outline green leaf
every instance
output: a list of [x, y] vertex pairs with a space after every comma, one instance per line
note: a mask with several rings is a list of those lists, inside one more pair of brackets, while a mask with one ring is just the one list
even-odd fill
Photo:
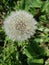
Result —
[[28, 61], [28, 65], [43, 65], [43, 59], [37, 59], [31, 58], [33, 59], [28, 58], [27, 61]]
[[[38, 46], [38, 44], [34, 42], [34, 43], [29, 44], [31, 45], [27, 45], [27, 46], [23, 51], [24, 55], [25, 53], [28, 58], [34, 58], [32, 57], [36, 58], [40, 56], [44, 56], [46, 54], [44, 48]], [[38, 51], [37, 52], [37, 50], [38, 50]]]
[[43, 4], [41, 12], [42, 10], [42, 12], [47, 11], [48, 11], [49, 7], [49, 0], [48, 0], [44, 3]]
[[32, 7], [41, 7], [42, 3], [40, 0], [32, 0]]

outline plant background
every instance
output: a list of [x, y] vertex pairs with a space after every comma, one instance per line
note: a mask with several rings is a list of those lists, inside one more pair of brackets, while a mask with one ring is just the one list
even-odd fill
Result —
[[[0, 65], [49, 65], [49, 0], [0, 0]], [[7, 37], [3, 28], [2, 30], [2, 27], [4, 20], [6, 17], [7, 16], [9, 15], [11, 11], [20, 10], [18, 9], [25, 10], [31, 13], [37, 21], [38, 23], [36, 33], [35, 32], [34, 36], [32, 36], [29, 40], [20, 42], [14, 42], [9, 39], [8, 36]]]

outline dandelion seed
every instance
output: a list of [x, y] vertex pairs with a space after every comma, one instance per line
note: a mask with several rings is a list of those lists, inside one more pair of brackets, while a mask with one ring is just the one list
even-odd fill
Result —
[[31, 14], [25, 11], [24, 11], [18, 10], [20, 11], [15, 11], [10, 14], [5, 20], [3, 24], [5, 24], [3, 26], [7, 35], [8, 35], [11, 40], [16, 41], [22, 41], [27, 39], [31, 37], [35, 32], [37, 22], [35, 20]]

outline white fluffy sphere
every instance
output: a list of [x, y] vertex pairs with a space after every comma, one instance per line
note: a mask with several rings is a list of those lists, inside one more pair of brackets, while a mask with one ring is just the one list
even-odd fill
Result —
[[18, 10], [20, 11], [15, 11], [10, 13], [10, 14], [5, 20], [3, 24], [6, 34], [8, 35], [11, 40], [16, 41], [22, 41], [27, 39], [31, 37], [29, 36], [32, 36], [35, 32], [37, 22], [35, 20], [31, 14], [25, 11]]

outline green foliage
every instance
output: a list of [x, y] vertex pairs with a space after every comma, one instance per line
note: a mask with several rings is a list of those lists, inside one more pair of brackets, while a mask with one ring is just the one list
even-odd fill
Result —
[[[49, 62], [47, 61], [49, 56], [49, 0], [44, 0], [46, 1], [42, 0], [0, 0], [0, 65], [49, 65]], [[19, 10], [20, 9], [25, 10], [31, 12], [29, 13], [33, 14], [34, 18], [38, 21], [37, 29], [35, 35], [30, 38], [29, 40], [20, 42], [14, 42], [9, 39], [5, 34], [4, 30], [2, 28], [2, 23], [5, 18], [5, 17], [9, 15], [11, 11]]]
[[42, 65], [43, 63], [43, 59], [33, 59], [35, 58], [31, 59], [28, 58], [28, 65]]

